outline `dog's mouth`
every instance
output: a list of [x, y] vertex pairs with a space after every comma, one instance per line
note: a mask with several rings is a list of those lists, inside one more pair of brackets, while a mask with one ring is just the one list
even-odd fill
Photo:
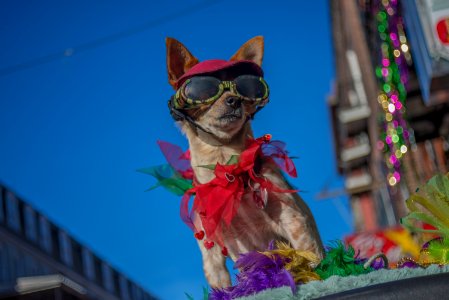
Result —
[[231, 112], [227, 113], [226, 113], [219, 118], [221, 120], [219, 121], [228, 122], [232, 122], [240, 120], [242, 118], [243, 114], [241, 109], [238, 109]]

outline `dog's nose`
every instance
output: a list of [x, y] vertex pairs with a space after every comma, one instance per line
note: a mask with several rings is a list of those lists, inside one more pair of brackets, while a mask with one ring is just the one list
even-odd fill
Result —
[[226, 104], [231, 107], [233, 108], [237, 108], [240, 107], [241, 103], [242, 102], [240, 98], [232, 96], [226, 99]]

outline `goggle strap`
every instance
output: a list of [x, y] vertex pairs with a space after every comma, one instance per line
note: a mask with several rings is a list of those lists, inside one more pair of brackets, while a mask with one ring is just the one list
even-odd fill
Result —
[[253, 120], [256, 114], [257, 113], [264, 108], [267, 103], [268, 102], [264, 103], [264, 105], [257, 106], [257, 107], [254, 113], [252, 113], [249, 117], [249, 119]]
[[186, 119], [186, 115], [177, 109], [176, 110], [175, 104], [175, 100], [173, 95], [168, 101], [168, 107], [171, 115], [175, 121], [181, 121]]
[[[171, 115], [175, 121], [180, 121], [185, 120], [187, 121], [196, 128], [202, 131], [207, 134], [211, 135], [211, 137], [215, 137], [216, 140], [219, 141], [215, 134], [205, 129], [200, 125], [197, 123], [189, 116], [180, 110], [176, 109], [174, 103], [174, 96], [172, 96], [168, 102], [168, 105], [170, 112]], [[258, 106], [255, 111], [255, 112], [250, 115], [248, 115], [245, 121], [245, 123], [249, 121], [254, 119], [256, 113], [263, 109], [267, 102], [263, 104], [265, 105]]]
[[203, 131], [204, 132], [209, 134], [215, 136], [214, 134], [205, 129], [200, 125], [195, 122], [192, 118], [183, 112], [174, 107], [174, 97], [171, 97], [169, 101], [168, 100], [168, 104], [170, 111], [170, 112], [175, 121], [180, 121], [185, 120], [187, 121], [195, 127]]

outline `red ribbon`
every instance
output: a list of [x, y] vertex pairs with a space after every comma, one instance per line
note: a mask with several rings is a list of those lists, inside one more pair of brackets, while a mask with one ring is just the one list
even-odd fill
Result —
[[[242, 200], [245, 190], [246, 184], [252, 180], [253, 186], [257, 186], [257, 190], [253, 191], [253, 199], [258, 205], [261, 200], [258, 197], [259, 191], [285, 193], [293, 193], [297, 190], [282, 189], [275, 185], [264, 177], [257, 173], [263, 162], [271, 161], [292, 177], [296, 177], [296, 168], [284, 149], [285, 145], [279, 141], [270, 141], [271, 137], [269, 134], [257, 139], [249, 139], [246, 149], [240, 154], [238, 163], [230, 165], [222, 165], [217, 163], [214, 171], [215, 177], [210, 182], [202, 184], [194, 183], [194, 187], [186, 192], [183, 197], [181, 203], [181, 218], [193, 231], [199, 232], [193, 221], [193, 212], [197, 212], [201, 219], [201, 223], [208, 240], [217, 242], [222, 247], [224, 247], [223, 239], [222, 235], [224, 227], [228, 227], [231, 223], [236, 214]], [[195, 195], [194, 202], [191, 210], [189, 213], [189, 201], [192, 195]]]

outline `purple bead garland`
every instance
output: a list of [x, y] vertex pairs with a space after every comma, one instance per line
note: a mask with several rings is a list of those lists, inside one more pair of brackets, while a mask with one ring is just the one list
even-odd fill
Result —
[[401, 162], [403, 157], [408, 150], [409, 146], [410, 131], [404, 117], [405, 111], [405, 102], [407, 94], [406, 88], [409, 80], [408, 66], [411, 60], [406, 37], [404, 31], [404, 23], [402, 17], [399, 13], [398, 1], [394, 0], [373, 1], [371, 14], [376, 17], [376, 23], [380, 44], [380, 50], [379, 63], [376, 69], [376, 73], [381, 87], [378, 99], [379, 104], [382, 106], [384, 114], [382, 122], [382, 126], [381, 139], [378, 143], [378, 148], [383, 150], [385, 154], [385, 162], [388, 168], [387, 180], [392, 187], [401, 181]]

